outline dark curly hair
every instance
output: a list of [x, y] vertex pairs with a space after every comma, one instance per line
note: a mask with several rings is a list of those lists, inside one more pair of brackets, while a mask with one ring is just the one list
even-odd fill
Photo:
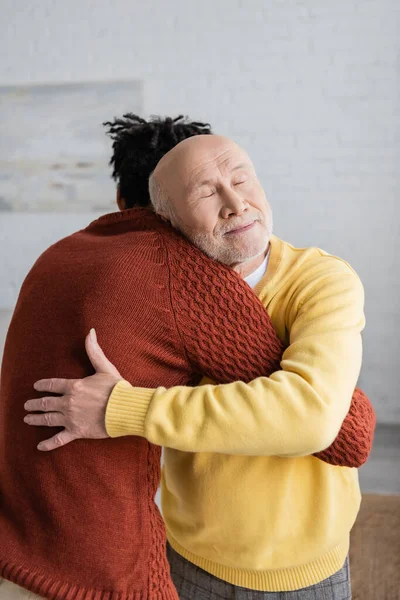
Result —
[[120, 189], [120, 196], [125, 200], [126, 208], [150, 206], [150, 198], [148, 188], [148, 180], [160, 159], [170, 150], [184, 139], [197, 135], [212, 134], [210, 124], [193, 121], [189, 121], [187, 117], [180, 115], [174, 119], [169, 117], [163, 118], [155, 116], [148, 121], [132, 113], [125, 113], [122, 118], [115, 118], [112, 122], [108, 121], [102, 124], [108, 128], [107, 133], [113, 141], [113, 154], [109, 163], [113, 168], [112, 177], [118, 182]]

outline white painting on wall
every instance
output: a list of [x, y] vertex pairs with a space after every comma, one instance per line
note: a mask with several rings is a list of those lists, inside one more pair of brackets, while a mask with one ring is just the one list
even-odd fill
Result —
[[107, 212], [115, 210], [115, 184], [110, 177], [111, 170], [108, 164], [112, 151], [112, 142], [106, 134], [102, 123], [129, 112], [143, 114], [142, 87], [140, 81], [125, 82], [91, 83], [29, 86], [23, 87], [0, 87], [0, 211], [15, 212]]

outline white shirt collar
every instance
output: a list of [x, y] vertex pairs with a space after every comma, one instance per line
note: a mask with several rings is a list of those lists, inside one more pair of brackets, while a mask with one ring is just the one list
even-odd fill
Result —
[[270, 250], [269, 250], [264, 260], [260, 266], [254, 271], [244, 279], [249, 286], [254, 289], [266, 272], [269, 258]]

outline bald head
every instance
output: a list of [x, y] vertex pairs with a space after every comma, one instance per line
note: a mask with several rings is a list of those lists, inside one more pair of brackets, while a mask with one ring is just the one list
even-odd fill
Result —
[[161, 183], [163, 179], [171, 176], [171, 171], [183, 169], [187, 171], [195, 171], [202, 165], [222, 155], [230, 150], [235, 149], [240, 150], [239, 146], [230, 139], [223, 136], [211, 135], [199, 135], [188, 138], [181, 142], [161, 158], [154, 172], [156, 179]]
[[168, 217], [175, 213], [173, 199], [176, 194], [177, 182], [181, 188], [184, 183], [186, 193], [190, 192], [192, 187], [202, 182], [197, 180], [197, 174], [209, 164], [215, 161], [222, 165], [227, 161], [233, 152], [242, 156], [244, 160], [251, 164], [249, 157], [238, 145], [227, 137], [215, 135], [196, 135], [182, 141], [162, 157], [152, 175], [149, 182], [150, 197], [156, 212]]

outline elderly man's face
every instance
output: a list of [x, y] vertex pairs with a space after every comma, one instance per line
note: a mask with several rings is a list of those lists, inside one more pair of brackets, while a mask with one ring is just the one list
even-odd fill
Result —
[[156, 172], [156, 178], [169, 200], [171, 211], [169, 217], [172, 224], [180, 230], [189, 240], [211, 257], [228, 265], [243, 263], [265, 252], [272, 232], [272, 217], [271, 210], [250, 159], [243, 150], [227, 138], [210, 135], [190, 138], [180, 144], [161, 160]]

